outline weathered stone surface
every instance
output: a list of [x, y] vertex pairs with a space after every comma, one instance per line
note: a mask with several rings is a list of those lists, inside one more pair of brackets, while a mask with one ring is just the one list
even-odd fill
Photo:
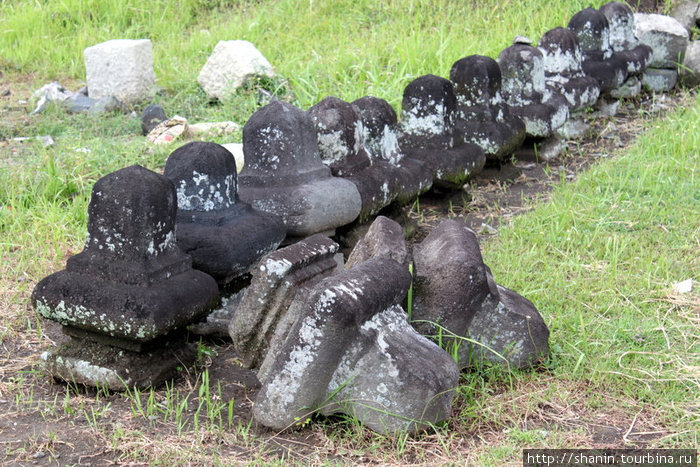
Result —
[[649, 68], [642, 74], [642, 86], [649, 91], [659, 93], [668, 91], [674, 88], [678, 80], [678, 72], [674, 69], [663, 69]]
[[652, 58], [649, 67], [676, 69], [679, 63], [682, 63], [685, 52], [689, 42], [689, 33], [677, 20], [669, 16], [655, 14], [635, 13], [634, 17], [636, 26], [636, 34], [641, 42], [649, 46], [653, 52]]
[[245, 273], [266, 254], [276, 249], [285, 237], [287, 229], [277, 215], [254, 210], [250, 205], [239, 200], [237, 194], [237, 176], [235, 159], [227, 149], [215, 143], [192, 142], [182, 146], [170, 154], [166, 162], [164, 173], [175, 185], [178, 205], [177, 220], [177, 241], [180, 248], [192, 257], [193, 267], [203, 271], [215, 278], [218, 282], [224, 284]]
[[252, 43], [242, 40], [231, 40], [227, 41], [219, 41], [198, 76], [198, 82], [202, 87], [209, 98], [214, 99], [225, 100], [248, 80], [256, 76], [263, 76], [271, 78], [275, 76], [272, 66], [267, 60], [255, 47]]
[[61, 103], [70, 98], [73, 97], [74, 94], [56, 81], [44, 85], [38, 90], [34, 91], [33, 95], [37, 100], [35, 108], [30, 114], [37, 114], [45, 110], [51, 102]]
[[695, 87], [700, 85], [700, 41], [694, 41], [690, 42], [686, 51], [684, 60], [680, 72], [680, 80], [683, 85], [687, 87]]
[[201, 138], [226, 135], [234, 133], [241, 130], [240, 125], [232, 121], [223, 121], [219, 122], [202, 122], [194, 124], [190, 124], [188, 127], [188, 133], [190, 137], [197, 138]]
[[455, 116], [455, 124], [457, 131], [463, 135], [464, 141], [476, 144], [482, 149], [489, 160], [500, 160], [514, 152], [523, 142], [526, 134], [525, 125], [521, 119], [511, 115], [501, 95], [501, 71], [496, 61], [489, 57], [478, 55], [472, 55], [456, 61], [452, 66], [450, 72], [450, 79], [453, 83], [457, 100]]
[[542, 52], [545, 72], [546, 91], [557, 93], [563, 96], [566, 100], [566, 104], [572, 112], [578, 112], [590, 107], [597, 101], [600, 93], [600, 87], [596, 79], [585, 75], [582, 68], [583, 56], [575, 34], [569, 29], [558, 27], [545, 33], [539, 41], [538, 49]]
[[254, 417], [261, 423], [276, 430], [290, 427], [317, 409], [326, 414], [341, 412], [352, 414], [371, 429], [384, 433], [406, 430], [413, 431], [448, 417], [458, 377], [457, 365], [442, 349], [413, 331], [406, 321], [406, 315], [398, 304], [405, 298], [411, 279], [405, 267], [386, 257], [377, 257], [322, 281], [306, 297], [297, 297], [288, 312], [297, 316], [279, 352], [269, 352], [259, 376], [262, 386], [254, 406]]
[[153, 69], [153, 58], [151, 41], [147, 39], [133, 40], [119, 39], [108, 41], [86, 48], [84, 52], [86, 71], [86, 79], [90, 98], [98, 100], [104, 97], [115, 97], [125, 104], [131, 104], [151, 98], [154, 94], [155, 76]]
[[693, 27], [697, 27], [700, 19], [700, 3], [696, 0], [679, 0], [675, 5], [671, 11], [670, 16], [677, 20], [689, 33]]
[[613, 1], [602, 6], [599, 11], [608, 19], [610, 33], [609, 38], [611, 49], [627, 63], [627, 70], [629, 74], [637, 75], [644, 71], [650, 63], [653, 51], [649, 46], [640, 43], [636, 35], [636, 30], [634, 18], [634, 14], [628, 6], [622, 3]]
[[585, 74], [596, 79], [599, 83], [602, 95], [606, 95], [621, 85], [627, 78], [627, 73], [628, 64], [619, 56], [615, 54], [610, 44], [610, 31], [608, 21], [604, 14], [599, 11], [589, 7], [576, 13], [571, 19], [567, 27], [576, 35], [583, 54], [582, 68]]
[[401, 189], [401, 171], [394, 165], [379, 157], [375, 158], [365, 149], [365, 132], [358, 107], [334, 97], [327, 97], [308, 110], [316, 126], [318, 145], [323, 163], [330, 167], [333, 175], [345, 178], [354, 183], [361, 197], [362, 207], [358, 220], [363, 222], [370, 218], [397, 198]]
[[171, 118], [160, 123], [147, 135], [147, 139], [154, 144], [167, 144], [171, 143], [187, 133], [188, 129], [188, 121], [183, 117], [176, 115]]
[[32, 294], [32, 301], [37, 312], [44, 317], [92, 333], [103, 334], [127, 341], [143, 343], [183, 327], [204, 315], [219, 298], [215, 281], [209, 276], [191, 268], [191, 259], [177, 247], [174, 229], [176, 202], [174, 187], [168, 179], [135, 164], [108, 175], [95, 182], [89, 207], [88, 235], [83, 252], [68, 259], [66, 269], [50, 275], [38, 283]]
[[146, 136], [163, 121], [168, 119], [162, 106], [155, 104], [147, 106], [142, 112], [141, 117], [141, 122], [142, 134]]
[[361, 212], [362, 200], [356, 186], [348, 180], [332, 176], [328, 167], [322, 163], [318, 149], [315, 128], [311, 116], [292, 105], [279, 101], [273, 101], [253, 114], [244, 127], [243, 138], [245, 165], [239, 176], [239, 197], [259, 210], [279, 215], [287, 227], [289, 235], [304, 236], [331, 230], [354, 221]]
[[406, 243], [403, 229], [400, 224], [384, 216], [378, 216], [371, 225], [366, 234], [355, 246], [346, 261], [345, 268], [349, 269], [374, 257], [386, 256], [407, 267], [411, 262], [411, 256]]
[[432, 75], [423, 75], [407, 85], [403, 92], [401, 131], [399, 135], [399, 142], [407, 157], [423, 161], [432, 171], [434, 181], [438, 181], [461, 185], [472, 175], [481, 171], [485, 162], [485, 156], [483, 150], [473, 143], [463, 143], [463, 136], [457, 132], [454, 123], [454, 113], [456, 109], [456, 98], [453, 84], [448, 80]]
[[194, 334], [204, 336], [213, 336], [223, 338], [230, 338], [229, 330], [233, 319], [241, 302], [247, 287], [241, 290], [230, 294], [222, 293], [220, 306], [211, 311], [204, 320], [188, 326], [188, 331]]
[[292, 322], [280, 326], [295, 295], [306, 295], [308, 288], [322, 279], [334, 273], [337, 264], [333, 257], [339, 246], [328, 238], [321, 235], [315, 235], [292, 245], [268, 254], [252, 272], [251, 285], [247, 288], [230, 325], [229, 332], [244, 366], [251, 368], [258, 368], [266, 355], [272, 339], [278, 327], [291, 326]]
[[396, 197], [396, 202], [403, 204], [413, 200], [419, 195], [431, 188], [433, 180], [432, 171], [424, 162], [406, 157], [398, 142], [397, 128], [398, 124], [395, 111], [387, 101], [375, 97], [365, 96], [353, 102], [357, 109], [363, 124], [366, 148], [374, 160], [378, 159], [390, 163], [399, 170], [399, 191]]
[[[461, 337], [465, 335], [474, 314], [489, 293], [486, 275], [487, 269], [483, 262], [477, 239], [475, 233], [462, 222], [455, 220], [447, 220], [442, 222], [420, 243], [413, 247], [414, 264], [413, 306], [412, 317], [414, 327], [424, 335], [438, 335], [440, 327], [446, 328], [445, 335], [451, 333]], [[451, 342], [451, 338], [442, 341]]]
[[634, 97], [640, 94], [642, 87], [641, 79], [637, 76], [630, 76], [621, 86], [609, 92], [610, 97], [617, 99], [630, 98]]
[[548, 338], [549, 331], [538, 311], [530, 301], [510, 290], [494, 283], [489, 272], [490, 293], [489, 297], [474, 315], [467, 333], [468, 337], [479, 344], [465, 343], [459, 348], [460, 368], [475, 363], [490, 362], [496, 364], [505, 364], [513, 368], [526, 368], [536, 364], [545, 358], [549, 352]]
[[539, 50], [526, 44], [517, 43], [501, 51], [498, 57], [498, 64], [501, 69], [503, 78], [502, 91], [511, 112], [525, 123], [527, 135], [533, 137], [549, 137], [558, 128], [563, 125], [568, 117], [568, 106], [560, 101], [545, 102], [546, 85], [543, 54]]

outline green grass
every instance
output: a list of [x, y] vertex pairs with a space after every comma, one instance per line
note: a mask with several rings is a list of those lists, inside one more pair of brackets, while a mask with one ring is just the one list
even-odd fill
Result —
[[[700, 276], [700, 192], [698, 176], [700, 101], [660, 121], [652, 120], [633, 147], [558, 188], [550, 201], [521, 216], [481, 247], [497, 281], [534, 301], [550, 327], [552, 356], [543, 369], [512, 373], [496, 367], [463, 373], [453, 415], [448, 424], [416, 437], [382, 437], [347, 419], [316, 420], [307, 429], [319, 443], [308, 448], [290, 441], [289, 462], [303, 464], [371, 460], [388, 463], [469, 461], [483, 466], [517, 462], [523, 447], [588, 447], [594, 427], [607, 424], [629, 432], [628, 442], [635, 443], [634, 432], [652, 432], [651, 446], [697, 447], [700, 362], [698, 358], [698, 293], [672, 295], [671, 284]], [[273, 63], [296, 104], [306, 109], [329, 94], [350, 100], [372, 93], [398, 107], [404, 85], [425, 72], [446, 76], [453, 61], [474, 52], [495, 57], [517, 33], [536, 40], [545, 30], [562, 24], [588, 1], [523, 2], [487, 0], [472, 2], [271, 1], [222, 2], [199, 0], [132, 2], [125, 9], [113, 2], [65, 0], [61, 2], [8, 1], [0, 2], [1, 85], [15, 80], [31, 90], [54, 78], [76, 84], [84, 77], [82, 49], [106, 39], [148, 37], [153, 41], [156, 73], [161, 90], [157, 98], [171, 115], [176, 113], [195, 121], [233, 119], [243, 124], [257, 106], [255, 90], [243, 91], [229, 103], [210, 105], [196, 83], [198, 73], [218, 39], [248, 39]], [[20, 447], [5, 447], [6, 458], [30, 460], [38, 446], [48, 451], [59, 449], [66, 431], [96, 439], [126, 462], [226, 464], [232, 454], [253, 464], [280, 462], [276, 436], [260, 435], [234, 413], [232, 401], [223, 399], [220, 385], [205, 370], [174, 387], [123, 395], [91, 394], [51, 384], [38, 365], [38, 354], [51, 345], [28, 301], [35, 282], [64, 266], [67, 257], [81, 250], [85, 236], [88, 197], [93, 183], [105, 174], [136, 162], [158, 171], [173, 147], [152, 147], [141, 138], [138, 119], [117, 113], [101, 117], [67, 114], [55, 107], [35, 117], [13, 110], [0, 120], [0, 139], [51, 134], [56, 144], [46, 149], [37, 140], [0, 146], [0, 345], [0, 401], [0, 420], [35, 414], [53, 428], [46, 437], [36, 436]]]

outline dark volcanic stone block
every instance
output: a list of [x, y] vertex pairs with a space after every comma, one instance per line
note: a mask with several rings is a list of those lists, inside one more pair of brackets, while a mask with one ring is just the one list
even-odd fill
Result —
[[235, 159], [229, 151], [216, 143], [191, 142], [175, 150], [167, 159], [164, 174], [175, 184], [178, 203], [177, 224], [177, 241], [181, 249], [192, 257], [194, 267], [208, 273], [221, 283], [225, 283], [247, 272], [249, 268], [266, 254], [275, 249], [285, 237], [286, 229], [281, 219], [276, 215], [255, 210], [250, 205], [239, 200], [237, 194], [237, 177]]
[[310, 116], [293, 105], [279, 101], [273, 101], [252, 115], [243, 129], [243, 145], [245, 165], [239, 176], [239, 195], [242, 200], [251, 204], [254, 208], [281, 216], [291, 236], [304, 236], [331, 230], [354, 221], [361, 212], [362, 201], [356, 186], [350, 181], [332, 176], [329, 168], [324, 165], [320, 158], [314, 124]]
[[455, 128], [456, 99], [453, 84], [448, 80], [432, 75], [423, 75], [407, 85], [403, 93], [401, 131], [399, 135], [399, 142], [407, 157], [420, 160], [430, 168], [433, 174], [433, 180], [461, 185], [472, 175], [481, 171], [485, 162], [484, 151], [474, 143], [463, 143], [463, 137]]
[[411, 256], [406, 243], [403, 229], [400, 224], [384, 216], [378, 216], [372, 224], [364, 237], [355, 245], [346, 262], [345, 268], [349, 269], [366, 261], [373, 257], [384, 256], [388, 257], [407, 267], [411, 262]]
[[501, 72], [497, 62], [489, 57], [478, 55], [471, 55], [455, 62], [451, 67], [450, 79], [453, 83], [457, 100], [455, 116], [455, 125], [458, 132], [462, 134], [465, 142], [477, 144], [482, 149], [489, 160], [500, 160], [511, 154], [523, 143], [526, 134], [524, 122], [511, 114], [501, 95]]
[[599, 11], [605, 16], [609, 24], [609, 37], [610, 45], [614, 52], [620, 56], [627, 64], [627, 72], [632, 75], [637, 75], [644, 71], [650, 64], [653, 52], [649, 45], [641, 44], [636, 36], [634, 14], [628, 6], [619, 2], [610, 2], [600, 7]]

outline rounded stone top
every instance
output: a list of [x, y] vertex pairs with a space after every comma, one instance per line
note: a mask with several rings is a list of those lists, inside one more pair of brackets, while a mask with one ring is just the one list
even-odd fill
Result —
[[324, 179], [330, 176], [330, 170], [322, 163], [317, 143], [316, 128], [310, 115], [292, 104], [277, 100], [274, 100], [253, 114], [243, 128], [243, 150], [246, 164], [239, 176], [239, 183], [244, 186], [274, 186], [303, 184], [316, 179]]
[[631, 9], [626, 5], [622, 3], [613, 1], [602, 6], [599, 10], [606, 18], [609, 24], [609, 37], [610, 45], [614, 51], [623, 51], [635, 46], [638, 42], [635, 32], [635, 24], [634, 15]]
[[403, 154], [399, 146], [396, 130], [397, 124], [397, 115], [393, 108], [386, 100], [370, 96], [366, 96], [354, 101], [353, 104], [357, 109], [363, 124], [365, 135], [365, 142], [367, 149], [371, 152], [372, 156], [377, 156], [396, 165], [403, 158]]
[[205, 212], [226, 209], [236, 204], [237, 200], [237, 178], [235, 158], [229, 151], [219, 144], [207, 142], [191, 142], [182, 146], [171, 153], [166, 161], [164, 175], [175, 184], [178, 207], [180, 211], [200, 211]]
[[456, 106], [456, 98], [452, 82], [444, 78], [429, 74], [420, 77], [408, 84], [404, 90], [402, 104], [402, 126], [405, 133], [415, 135], [442, 135], [452, 131], [453, 116]]
[[109, 256], [122, 260], [138, 262], [144, 258], [154, 257], [166, 252], [173, 253], [177, 249], [175, 241], [174, 228], [176, 212], [175, 191], [173, 185], [169, 179], [138, 165], [132, 165], [102, 177], [94, 184], [88, 210], [88, 236], [84, 251], [92, 251], [102, 256]]
[[450, 72], [450, 80], [454, 83], [454, 87], [457, 98], [460, 105], [490, 105], [491, 99], [499, 93], [501, 86], [502, 78], [501, 71], [497, 62], [493, 59], [489, 57], [480, 55], [471, 55], [458, 60], [452, 65]]
[[582, 55], [578, 40], [576, 36], [571, 30], [561, 27], [547, 31], [541, 38], [538, 45], [539, 50], [543, 53], [545, 73], [550, 74], [557, 74], [569, 77], [570, 76], [581, 72]]
[[308, 111], [316, 126], [318, 146], [324, 164], [330, 167], [334, 175], [347, 175], [355, 169], [361, 168], [370, 165], [369, 157], [364, 148], [364, 129], [358, 110], [354, 105], [332, 96], [328, 96], [312, 107]]
[[509, 105], [529, 105], [533, 100], [540, 101], [545, 88], [544, 60], [542, 52], [536, 48], [525, 44], [515, 44], [501, 51], [497, 60], [503, 76], [502, 87], [503, 93], [507, 97]]
[[573, 16], [569, 22], [568, 29], [572, 30], [576, 35], [583, 52], [605, 52], [604, 58], [608, 58], [612, 53], [609, 40], [609, 24], [607, 19], [604, 14], [599, 11], [589, 7], [580, 11]]

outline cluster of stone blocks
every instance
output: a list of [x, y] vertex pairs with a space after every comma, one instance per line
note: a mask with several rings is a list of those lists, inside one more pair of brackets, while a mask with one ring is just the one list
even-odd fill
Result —
[[496, 282], [481, 256], [476, 234], [458, 220], [443, 221], [420, 243], [408, 246], [401, 225], [383, 216], [377, 217], [343, 264], [338, 244], [330, 238], [338, 227], [371, 220], [391, 203], [404, 204], [435, 185], [460, 186], [488, 162], [498, 162], [511, 154], [528, 138], [550, 138], [567, 126], [569, 121], [600, 100], [637, 93], [651, 65], [668, 63], [674, 42], [635, 36], [634, 16], [626, 5], [612, 2], [597, 10], [587, 8], [574, 16], [567, 27], [547, 31], [536, 46], [520, 37], [495, 60], [478, 54], [455, 61], [448, 79], [429, 74], [413, 80], [404, 90], [400, 121], [388, 102], [368, 95], [351, 103], [329, 96], [306, 111], [276, 99], [253, 114], [243, 128], [244, 168], [238, 173], [234, 156], [220, 144], [189, 142], [169, 155], [162, 175], [135, 165], [110, 174], [95, 183], [89, 207], [88, 235], [83, 252], [68, 259], [66, 269], [39, 281], [31, 297], [37, 313], [60, 323], [71, 340], [43, 356], [52, 375], [65, 380], [112, 388], [143, 387], [160, 384], [195, 357], [185, 334], [213, 316], [210, 326], [230, 336], [243, 364], [255, 371], [262, 385], [253, 410], [256, 421], [275, 429], [289, 428], [313, 413], [351, 415], [381, 433], [418, 430], [449, 417], [460, 369], [486, 363], [521, 368], [534, 366], [548, 355], [549, 330], [533, 303]]

